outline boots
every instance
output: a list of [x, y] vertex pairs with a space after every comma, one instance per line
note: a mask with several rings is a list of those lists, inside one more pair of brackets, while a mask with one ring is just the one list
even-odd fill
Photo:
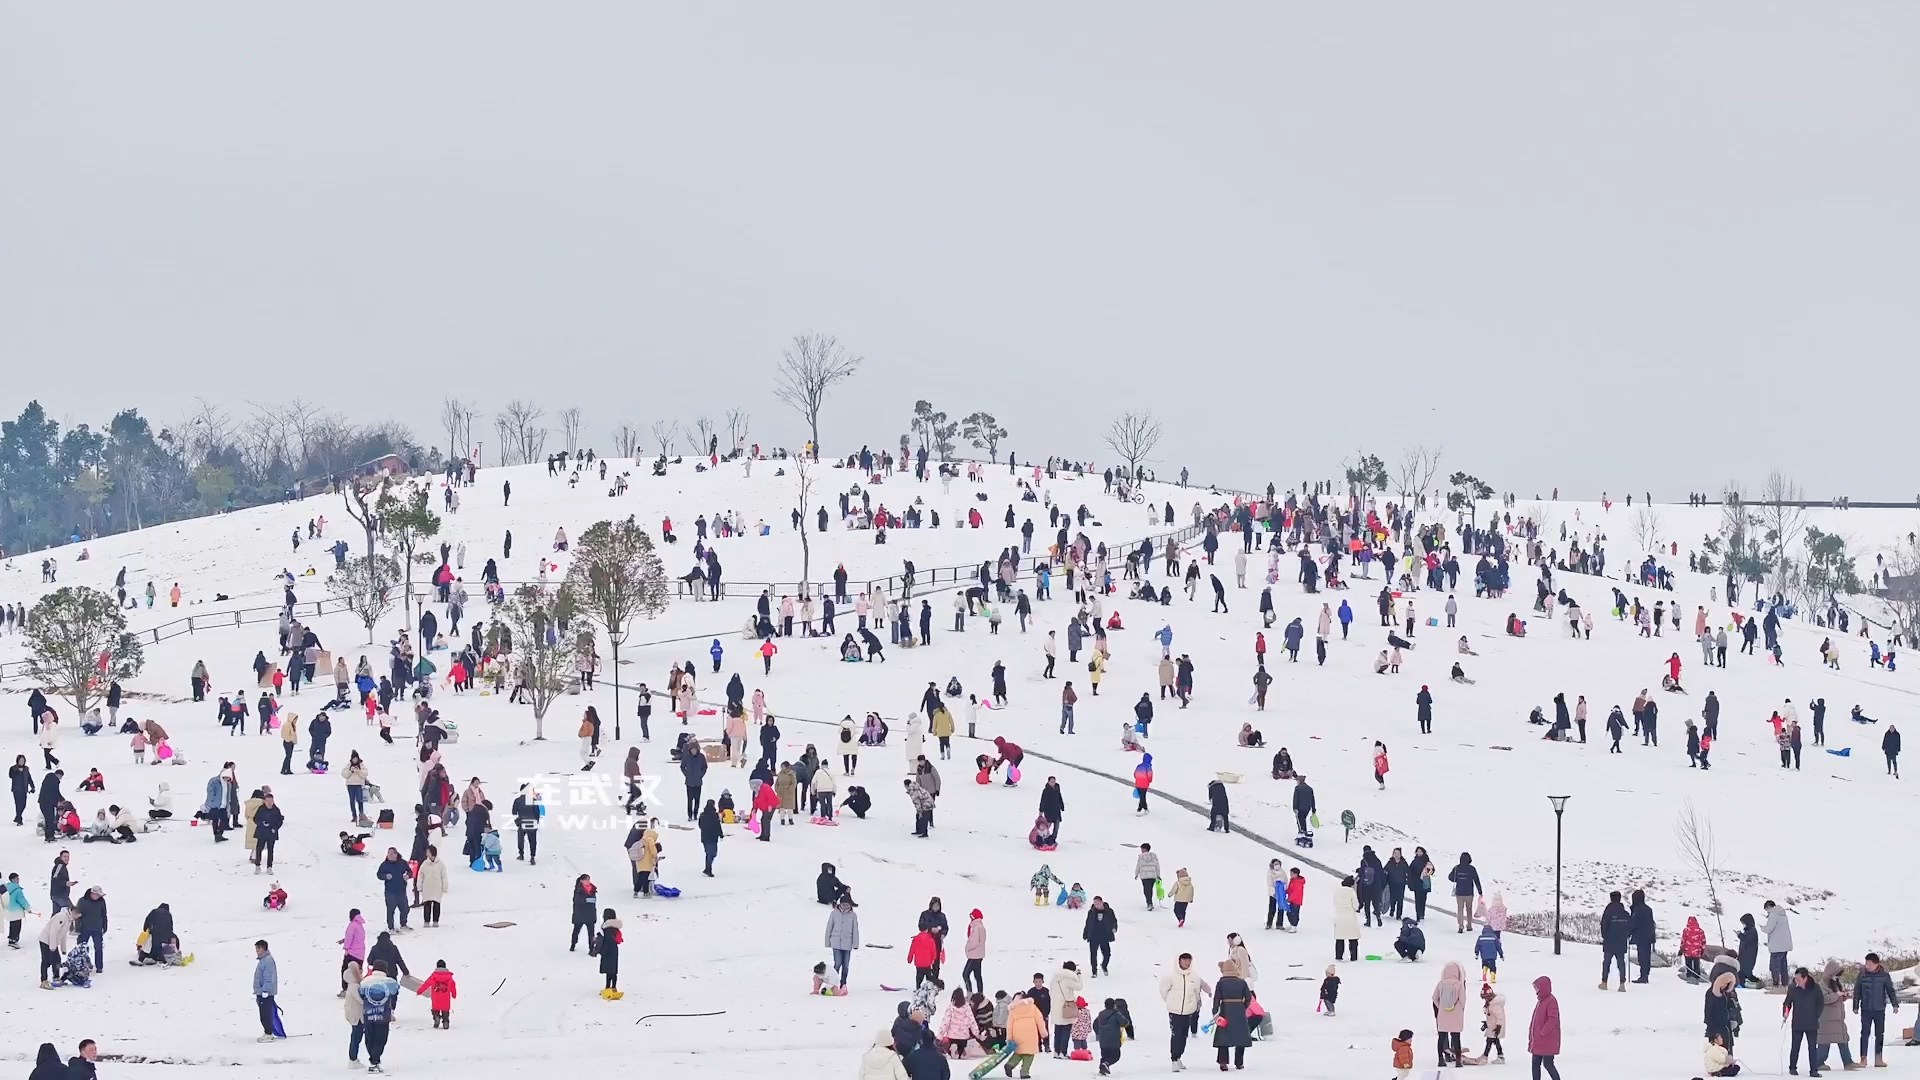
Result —
[[[1627, 985], [1624, 978], [1616, 988], [1618, 992], [1626, 992]], [[1604, 983], [1603, 988], [1604, 990]]]
[[1609, 989], [1609, 983], [1607, 979], [1603, 978], [1598, 984], [1598, 988], [1603, 991]]
[[1873, 1067], [1878, 1068], [1883, 1068], [1888, 1067], [1882, 1055], [1876, 1055], [1873, 1063]]

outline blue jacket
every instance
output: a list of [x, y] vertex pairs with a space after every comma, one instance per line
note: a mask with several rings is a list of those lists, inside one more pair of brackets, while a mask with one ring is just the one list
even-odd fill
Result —
[[8, 882], [6, 886], [6, 908], [10, 915], [27, 912], [31, 906], [22, 887], [18, 882]]
[[400, 989], [398, 983], [383, 972], [370, 969], [360, 984], [359, 993], [362, 1004], [363, 1023], [389, 1023], [392, 1017], [393, 1005]]
[[1490, 927], [1483, 928], [1473, 948], [1483, 966], [1492, 966], [1494, 961], [1505, 957], [1500, 935]]
[[377, 879], [382, 881], [386, 895], [391, 896], [404, 896], [409, 875], [409, 868], [406, 860], [382, 860], [376, 872]]
[[255, 996], [277, 995], [277, 962], [270, 952], [257, 958], [252, 980], [252, 991]]
[[722, 656], [724, 651], [721, 642], [717, 638], [712, 641], [709, 651], [711, 656], [718, 660]]
[[1353, 616], [1352, 612], [1346, 600], [1343, 600], [1337, 612], [1339, 621], [1342, 625], [1351, 623]]

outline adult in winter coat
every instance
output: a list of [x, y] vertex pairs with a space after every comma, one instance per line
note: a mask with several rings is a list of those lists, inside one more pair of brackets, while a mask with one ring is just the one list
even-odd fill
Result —
[[1705, 998], [1704, 1011], [1705, 1039], [1712, 1040], [1716, 1035], [1722, 1038], [1727, 1049], [1731, 1050], [1734, 1044], [1733, 1020], [1737, 1011], [1736, 976], [1733, 972], [1721, 970], [1713, 979]]
[[1354, 877], [1349, 875], [1335, 888], [1332, 900], [1333, 931], [1335, 939], [1335, 960], [1347, 959], [1350, 952], [1353, 959], [1358, 960], [1358, 940], [1360, 933], [1358, 910], [1359, 902], [1355, 889]]
[[882, 1030], [876, 1034], [872, 1046], [862, 1058], [859, 1073], [859, 1080], [912, 1080], [903, 1063], [902, 1053], [895, 1051], [893, 1033], [889, 1030]]
[[1760, 937], [1754, 918], [1750, 913], [1743, 913], [1740, 918], [1741, 928], [1738, 934], [1739, 983], [1744, 986], [1750, 982], [1757, 982], [1755, 971], [1759, 951]]
[[1095, 896], [1089, 908], [1083, 931], [1083, 938], [1088, 944], [1090, 974], [1105, 975], [1111, 958], [1111, 944], [1117, 937], [1118, 926], [1116, 912], [1099, 896]]
[[1840, 980], [1841, 964], [1836, 960], [1828, 960], [1818, 984], [1822, 993], [1822, 1010], [1818, 1026], [1818, 1058], [1823, 1066], [1832, 1047], [1837, 1047], [1844, 1069], [1854, 1069], [1851, 1052], [1851, 1036], [1847, 1021], [1847, 1004], [1853, 995], [1845, 989]]
[[1070, 1031], [1079, 1014], [1079, 1007], [1075, 1004], [1084, 985], [1084, 978], [1073, 961], [1063, 963], [1061, 970], [1055, 973], [1050, 983], [1051, 997], [1053, 1001], [1060, 1003], [1059, 1013], [1053, 1017], [1055, 1030], [1052, 1046], [1055, 1058], [1064, 1058], [1069, 1048]]
[[1620, 990], [1624, 991], [1627, 982], [1626, 955], [1632, 936], [1633, 918], [1622, 903], [1620, 891], [1611, 891], [1609, 901], [1600, 918], [1599, 925], [1603, 948], [1602, 977], [1599, 987], [1607, 990], [1610, 967], [1617, 964], [1620, 974]]
[[1458, 862], [1448, 875], [1448, 880], [1452, 885], [1456, 911], [1456, 933], [1466, 933], [1471, 929], [1473, 918], [1472, 910], [1475, 896], [1483, 895], [1482, 884], [1476, 868], [1472, 865], [1471, 854], [1463, 851]]
[[438, 858], [437, 847], [429, 846], [425, 858], [420, 861], [415, 870], [415, 887], [419, 896], [423, 926], [438, 926], [440, 921], [441, 905], [447, 890], [446, 864]]
[[1532, 982], [1536, 993], [1536, 1003], [1529, 1023], [1528, 1050], [1532, 1058], [1535, 1075], [1544, 1070], [1553, 1080], [1560, 1080], [1554, 1060], [1561, 1047], [1561, 1019], [1557, 999], [1552, 992], [1551, 979], [1541, 975]]
[[1461, 1039], [1467, 1013], [1470, 1005], [1462, 969], [1458, 962], [1450, 961], [1443, 966], [1442, 974], [1431, 995], [1431, 1003], [1436, 1023], [1438, 1058], [1443, 1065], [1452, 1062], [1457, 1063], [1462, 1056]]
[[1309, 834], [1309, 819], [1317, 808], [1313, 788], [1308, 784], [1304, 774], [1297, 774], [1295, 786], [1292, 795], [1292, 806], [1296, 820], [1297, 833], [1301, 835]]
[[1770, 900], [1764, 904], [1765, 914], [1763, 928], [1767, 950], [1770, 956], [1770, 971], [1774, 987], [1784, 985], [1788, 982], [1788, 955], [1794, 946], [1787, 912]]
[[1635, 950], [1638, 973], [1633, 981], [1644, 984], [1648, 982], [1653, 947], [1657, 938], [1657, 930], [1654, 917], [1643, 890], [1635, 889], [1631, 895], [1630, 921], [1630, 941]]
[[1189, 1036], [1198, 1032], [1200, 1010], [1205, 1000], [1212, 996], [1213, 989], [1192, 967], [1192, 954], [1184, 953], [1179, 956], [1176, 969], [1163, 976], [1159, 984], [1159, 993], [1167, 1009], [1171, 1036], [1170, 1057], [1178, 1072], [1185, 1068], [1180, 1064]]
[[1215, 1022], [1213, 1038], [1217, 1062], [1225, 1072], [1230, 1050], [1235, 1068], [1244, 1068], [1244, 1052], [1253, 1040], [1246, 1009], [1252, 1000], [1252, 990], [1231, 960], [1219, 963], [1221, 976], [1214, 986]]
[[838, 986], [844, 990], [849, 976], [851, 954], [860, 948], [860, 939], [858, 918], [850, 898], [843, 895], [836, 900], [829, 914], [825, 930], [825, 946], [832, 951], [834, 969], [839, 979]]
[[1877, 953], [1866, 954], [1853, 991], [1853, 1010], [1861, 1017], [1860, 1058], [1863, 1063], [1867, 1060], [1870, 1041], [1872, 1046], [1875, 1067], [1884, 1067], [1883, 1049], [1886, 1012], [1890, 1008], [1897, 1014], [1899, 1007], [1896, 989], [1890, 975], [1882, 965]]
[[1420, 731], [1424, 734], [1431, 734], [1433, 698], [1427, 685], [1422, 685], [1416, 696], [1417, 720]]
[[569, 952], [576, 951], [582, 931], [587, 935], [589, 946], [592, 947], [597, 921], [597, 888], [588, 875], [580, 874], [574, 884], [571, 905], [571, 929]]
[[970, 913], [964, 946], [965, 963], [962, 974], [963, 986], [971, 988], [974, 992], [984, 994], [983, 964], [986, 948], [987, 932], [982, 911], [974, 908]]
[[1794, 972], [1788, 986], [1783, 1011], [1788, 1016], [1791, 1033], [1789, 1060], [1789, 1071], [1796, 1074], [1800, 1048], [1803, 1042], [1807, 1045], [1811, 1075], [1817, 1075], [1819, 1028], [1825, 1005], [1823, 991], [1806, 969], [1802, 968]]

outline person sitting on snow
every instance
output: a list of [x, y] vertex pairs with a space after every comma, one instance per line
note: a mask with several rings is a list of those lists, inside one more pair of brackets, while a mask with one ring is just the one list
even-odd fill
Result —
[[1264, 746], [1264, 739], [1261, 732], [1252, 728], [1250, 723], [1244, 723], [1237, 737], [1237, 744], [1242, 747], [1249, 747], [1258, 748]]
[[1470, 646], [1468, 638], [1464, 635], [1459, 637], [1457, 644], [1457, 653], [1464, 655], [1479, 655]]
[[1451, 681], [1467, 685], [1474, 685], [1474, 680], [1466, 676], [1462, 667], [1457, 661], [1452, 666], [1450, 674]]

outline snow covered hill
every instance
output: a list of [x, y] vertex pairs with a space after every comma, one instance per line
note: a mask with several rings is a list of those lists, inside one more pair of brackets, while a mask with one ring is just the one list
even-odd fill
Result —
[[[1672, 594], [1620, 585], [1629, 596], [1680, 603], [1683, 629], [1644, 639], [1607, 610], [1613, 582], [1561, 573], [1556, 579], [1595, 619], [1590, 641], [1531, 614], [1531, 575], [1516, 564], [1513, 591], [1501, 601], [1457, 592], [1459, 629], [1431, 625], [1446, 597], [1410, 594], [1417, 629], [1399, 674], [1374, 674], [1382, 640], [1375, 579], [1350, 578], [1351, 590], [1304, 596], [1283, 558], [1267, 638], [1274, 681], [1263, 713], [1250, 704], [1263, 551], [1236, 589], [1228, 535], [1214, 572], [1226, 585], [1230, 612], [1214, 614], [1204, 579], [1195, 601], [1177, 587], [1171, 606], [1112, 598], [1111, 663], [1094, 697], [1084, 654], [1045, 681], [1041, 641], [1074, 610], [1061, 581], [1025, 634], [1010, 617], [991, 635], [981, 619], [954, 633], [950, 598], [935, 595], [930, 648], [888, 649], [886, 664], [842, 664], [836, 638], [786, 639], [763, 677], [741, 630], [755, 591], [716, 602], [680, 601], [635, 633], [616, 679], [659, 694], [669, 665], [692, 660], [704, 702], [718, 702], [726, 672], [763, 691], [779, 723], [783, 759], [813, 746], [829, 759], [840, 718], [874, 711], [897, 720], [914, 713], [924, 688], [957, 679], [985, 697], [994, 662], [1009, 669], [1009, 706], [980, 712], [977, 739], [956, 738], [929, 839], [912, 837], [902, 720], [885, 748], [866, 748], [856, 773], [876, 805], [865, 820], [777, 828], [770, 844], [734, 826], [720, 846], [715, 879], [701, 876], [696, 834], [666, 827], [662, 880], [683, 890], [678, 900], [631, 900], [616, 784], [632, 745], [649, 780], [649, 810], [666, 825], [683, 825], [683, 783], [666, 750], [679, 725], [656, 695], [651, 742], [638, 743], [631, 693], [624, 738], [583, 777], [575, 738], [589, 703], [611, 721], [612, 687], [565, 699], [532, 743], [532, 719], [499, 697], [435, 691], [459, 742], [444, 749], [460, 786], [477, 776], [502, 817], [521, 780], [562, 776], [536, 866], [515, 860], [508, 829], [505, 873], [472, 873], [456, 828], [441, 845], [450, 866], [444, 925], [396, 936], [416, 975], [443, 958], [461, 982], [451, 1033], [423, 1028], [425, 1002], [406, 1001], [388, 1050], [388, 1072], [514, 1076], [559, 1060], [571, 1065], [847, 1076], [913, 980], [904, 952], [930, 896], [940, 896], [956, 931], [947, 978], [958, 987], [960, 928], [978, 907], [989, 924], [988, 993], [1086, 959], [1078, 913], [1033, 905], [1027, 879], [1044, 862], [1120, 912], [1112, 976], [1091, 982], [1085, 996], [1130, 1001], [1142, 1040], [1128, 1044], [1119, 1073], [1166, 1070], [1155, 986], [1183, 950], [1210, 976], [1226, 933], [1245, 934], [1259, 970], [1256, 986], [1279, 1028], [1273, 1041], [1255, 1044], [1247, 1067], [1305, 1078], [1386, 1072], [1393, 1033], [1411, 1027], [1422, 1067], [1432, 1067], [1430, 991], [1446, 959], [1470, 966], [1470, 936], [1449, 934], [1450, 903], [1437, 897], [1425, 925], [1433, 951], [1418, 966], [1391, 963], [1392, 930], [1366, 929], [1362, 953], [1390, 959], [1340, 965], [1345, 983], [1336, 1019], [1314, 1014], [1322, 969], [1331, 961], [1334, 879], [1315, 867], [1350, 870], [1365, 845], [1408, 853], [1420, 844], [1445, 870], [1465, 850], [1517, 919], [1551, 921], [1556, 824], [1546, 796], [1570, 795], [1563, 826], [1565, 911], [1595, 914], [1609, 889], [1646, 888], [1665, 952], [1690, 914], [1718, 941], [1702, 881], [1679, 854], [1674, 825], [1689, 804], [1711, 819], [1726, 874], [1719, 883], [1729, 945], [1741, 915], [1771, 898], [1793, 910], [1796, 963], [1920, 947], [1885, 850], [1915, 808], [1911, 785], [1887, 776], [1878, 749], [1915, 694], [1904, 673], [1868, 668], [1865, 640], [1837, 638], [1840, 670], [1823, 668], [1815, 654], [1825, 631], [1790, 621], [1782, 630], [1785, 664], [1739, 653], [1706, 670], [1690, 629], [1703, 607], [1714, 626], [1732, 621], [1714, 578], [1685, 572], [1685, 552], [1717, 528], [1719, 508], [1660, 507], [1663, 534], [1681, 546]], [[395, 746], [351, 712], [335, 717], [332, 776], [279, 776], [279, 739], [229, 735], [186, 697], [187, 673], [197, 659], [213, 670], [216, 691], [252, 690], [252, 655], [273, 654], [273, 626], [227, 624], [154, 643], [127, 712], [165, 724], [186, 762], [182, 767], [135, 767], [124, 736], [59, 739], [70, 793], [90, 766], [108, 790], [73, 796], [84, 820], [111, 802], [142, 808], [162, 780], [184, 819], [225, 760], [236, 761], [242, 787], [273, 786], [289, 822], [273, 875], [255, 874], [237, 845], [181, 819], [131, 845], [72, 844], [75, 894], [99, 884], [111, 905], [106, 968], [91, 990], [35, 990], [28, 918], [26, 948], [0, 974], [22, 1060], [41, 1039], [197, 1068], [196, 1072], [308, 1076], [337, 1071], [344, 1055], [337, 941], [351, 907], [381, 921], [374, 862], [389, 843], [407, 849], [418, 778], [410, 717], [397, 716]], [[778, 462], [633, 478], [618, 498], [585, 474], [576, 488], [542, 468], [483, 469], [441, 538], [466, 547], [465, 574], [479, 616], [479, 566], [497, 557], [507, 529], [515, 543], [502, 577], [565, 572], [566, 556], [550, 551], [554, 529], [574, 535], [602, 517], [671, 518], [681, 541], [661, 552], [670, 575], [686, 571], [694, 541], [693, 519], [731, 512], [769, 532], [716, 541], [729, 582], [796, 583], [795, 480]], [[303, 604], [323, 597], [335, 537], [362, 542], [335, 495], [118, 536], [59, 552], [59, 582], [110, 586], [127, 566], [130, 592], [153, 580], [162, 599], [132, 618], [137, 629], [198, 613], [277, 604], [276, 574], [290, 570]], [[1661, 971], [1626, 995], [1594, 990], [1597, 949], [1508, 932], [1500, 987], [1508, 993], [1512, 1052], [1522, 1055], [1531, 981], [1552, 976], [1563, 1008], [1563, 1073], [1691, 1075], [1698, 1071], [1700, 991]], [[970, 567], [1021, 541], [1002, 524], [1033, 517], [1037, 551], [1051, 539], [1044, 505], [1024, 502], [1005, 466], [988, 467], [980, 484], [893, 477], [870, 489], [874, 504], [896, 510], [920, 500], [942, 527], [892, 530], [883, 546], [867, 530], [809, 533], [811, 575], [826, 581], [837, 564], [857, 583], [894, 576], [910, 558], [925, 587], [933, 567]], [[1223, 497], [1150, 484], [1149, 499], [1176, 509], [1171, 527], [1091, 477], [1043, 480], [1039, 490], [1069, 512], [1084, 504], [1098, 524], [1086, 531], [1122, 548], [1190, 522], [1194, 503]], [[1152, 812], [1136, 817], [1119, 735], [1143, 691], [1154, 698], [1154, 790], [1204, 805], [1208, 783], [1225, 772], [1235, 824], [1257, 836], [1207, 832], [1205, 818], [1155, 795]], [[812, 882], [824, 861], [854, 889], [865, 944], [855, 957], [849, 998], [808, 997], [808, 969], [826, 959]], [[589, 873], [626, 923], [621, 1002], [597, 996], [601, 981], [585, 952], [565, 952], [574, 879]], [[351, 749], [383, 787], [402, 827], [373, 837], [373, 859], [338, 855], [336, 834], [348, 825], [340, 769]], [[253, 940], [265, 938], [277, 957], [288, 1030], [311, 1037], [260, 1046], [248, 998]], [[1168, 877], [1184, 866], [1198, 892], [1185, 928], [1148, 910], [1133, 879], [1134, 845], [1150, 841]], [[1551, 502], [1550, 537], [1605, 531], [1610, 568], [1630, 563], [1629, 510]], [[139, 920], [168, 902], [195, 964], [178, 970], [130, 968]], [[0, 871], [15, 872], [44, 916], [53, 854], [29, 826], [0, 831]], [[1269, 859], [1307, 870], [1307, 905], [1297, 936], [1262, 930]], [[1324, 825], [1312, 851], [1295, 851], [1289, 784], [1268, 777], [1278, 746], [1312, 779]], [[1781, 769], [1768, 714], [1791, 698], [1811, 741], [1810, 700], [1827, 700], [1827, 747], [1804, 746], [1800, 769]], [[1604, 721], [1646, 687], [1660, 703], [1660, 744], [1607, 753]], [[1559, 692], [1590, 705], [1587, 745], [1543, 742], [1525, 717]], [[1915, 526], [1899, 511], [1810, 512], [1808, 523], [1884, 546]], [[973, 758], [1002, 735], [1039, 755], [1018, 788], [973, 784]], [[315, 622], [324, 642], [383, 669], [398, 611], [371, 646], [355, 620], [331, 614]], [[1191, 656], [1197, 689], [1189, 709], [1159, 698], [1154, 633]], [[1720, 739], [1706, 773], [1688, 767], [1684, 726], [1711, 689], [1721, 702]], [[1047, 775], [1058, 776], [1067, 802], [1060, 850], [1027, 847], [1036, 801]], [[25, 756], [39, 779], [40, 754], [23, 715], [26, 685], [0, 681], [11, 717], [0, 752]], [[1749, 1039], [1735, 1054], [1774, 1068], [1768, 998], [1748, 998]], [[1314, 663], [1313, 629], [1322, 604], [1347, 600], [1355, 618]], [[14, 560], [0, 578], [0, 600], [33, 600], [38, 558]], [[702, 796], [746, 803], [746, 770], [716, 765]], [[813, 504], [832, 504], [858, 477], [819, 469]], [[1308, 637], [1298, 663], [1281, 651], [1282, 628], [1303, 618]], [[1435, 697], [1432, 735], [1419, 735], [1414, 695], [1423, 684]], [[1062, 685], [1076, 687], [1076, 734], [1059, 733]], [[288, 536], [323, 514], [327, 535], [294, 551]], [[1669, 654], [1678, 652], [1686, 695], [1659, 689]], [[1384, 741], [1393, 763], [1383, 790], [1372, 779], [1373, 743]], [[259, 901], [275, 879], [291, 893], [286, 911], [265, 912]], [[1236, 746], [1236, 731], [1251, 722], [1267, 739], [1264, 750]], [[288, 699], [303, 721], [325, 700], [316, 690]], [[705, 741], [718, 741], [717, 716], [699, 715], [688, 726]], [[1502, 632], [1510, 612], [1533, 619], [1525, 638]], [[161, 1065], [115, 1065], [113, 1075], [161, 1075]], [[19, 660], [19, 638], [0, 638], [0, 661]], [[706, 649], [717, 638], [726, 660], [713, 677]], [[1092, 1067], [1042, 1060], [1047, 1077]], [[1478, 656], [1459, 657], [1455, 638], [1465, 634]], [[982, 529], [953, 527], [979, 507]], [[1358, 820], [1350, 839], [1338, 825], [1345, 809]], [[185, 595], [174, 611], [164, 597], [177, 581]], [[1447, 677], [1457, 658], [1474, 683]], [[1203, 1068], [1210, 1054], [1194, 1047], [1188, 1061]]]

